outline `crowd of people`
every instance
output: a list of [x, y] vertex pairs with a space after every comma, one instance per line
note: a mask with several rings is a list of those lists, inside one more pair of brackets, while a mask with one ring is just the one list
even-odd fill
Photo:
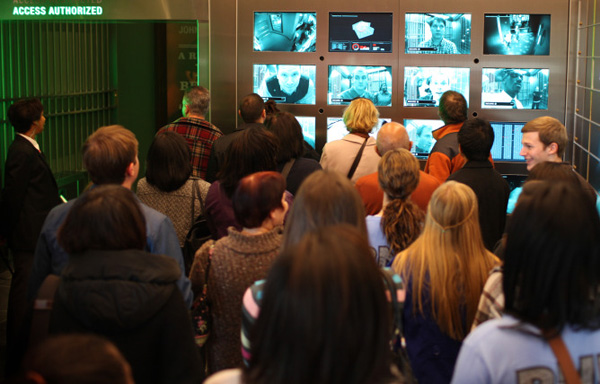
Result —
[[[158, 130], [148, 152], [145, 176], [141, 179], [136, 135], [119, 124], [99, 128], [86, 139], [82, 149], [83, 163], [92, 183], [78, 198], [62, 203], [52, 173], [35, 139], [44, 129], [43, 107], [38, 99], [17, 100], [7, 112], [16, 134], [8, 154], [1, 204], [1, 236], [7, 240], [16, 266], [9, 301], [7, 383], [206, 383], [210, 384], [309, 383], [554, 383], [561, 378], [600, 381], [600, 229], [596, 190], [563, 160], [568, 138], [565, 126], [553, 117], [537, 117], [523, 127], [522, 155], [531, 174], [523, 187], [511, 191], [505, 179], [496, 171], [490, 154], [495, 133], [487, 120], [468, 117], [466, 99], [452, 90], [440, 96], [438, 113], [445, 125], [432, 133], [436, 141], [422, 171], [405, 127], [395, 121], [384, 124], [374, 139], [369, 134], [378, 123], [379, 113], [374, 102], [361, 96], [352, 100], [342, 115], [349, 134], [325, 145], [319, 158], [304, 140], [296, 116], [265, 103], [257, 93], [241, 99], [238, 113], [244, 123], [227, 135], [205, 119], [211, 96], [206, 88], [194, 85], [183, 95], [182, 118]], [[205, 344], [197, 345], [190, 312], [201, 298], [209, 303], [210, 329]], [[211, 239], [203, 243], [187, 266], [182, 255], [193, 223], [205, 219]], [[552, 352], [559, 343], [566, 345], [567, 355]]]

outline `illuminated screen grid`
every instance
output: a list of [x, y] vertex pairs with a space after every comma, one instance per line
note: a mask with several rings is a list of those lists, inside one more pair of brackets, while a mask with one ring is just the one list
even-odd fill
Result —
[[405, 14], [405, 53], [410, 54], [471, 54], [471, 14], [412, 13]]

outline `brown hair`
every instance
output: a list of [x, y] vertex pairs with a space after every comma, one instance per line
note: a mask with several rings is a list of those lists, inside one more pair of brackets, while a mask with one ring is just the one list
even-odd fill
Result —
[[72, 254], [81, 253], [89, 249], [104, 250], [144, 249], [146, 245], [146, 232], [145, 219], [134, 193], [125, 187], [113, 184], [95, 187], [85, 193], [75, 200], [65, 220], [58, 230], [57, 238], [59, 243], [67, 253]]
[[421, 233], [424, 217], [424, 213], [415, 203], [410, 200], [410, 196], [419, 183], [420, 169], [418, 160], [406, 149], [396, 149], [385, 153], [378, 164], [378, 178], [380, 186], [390, 201], [384, 208], [381, 226], [392, 252], [397, 253], [409, 246]]
[[552, 143], [556, 143], [558, 147], [557, 151], [557, 155], [560, 159], [563, 157], [568, 141], [567, 131], [564, 125], [557, 119], [549, 116], [543, 116], [534, 119], [525, 124], [525, 126], [521, 129], [521, 133], [538, 132], [539, 136], [539, 140], [543, 143], [544, 148]]
[[307, 232], [321, 229], [326, 226], [342, 223], [350, 224], [356, 227], [366, 236], [365, 210], [360, 196], [348, 178], [338, 172], [322, 170], [318, 170], [310, 174], [301, 185], [294, 199], [286, 224], [283, 243], [284, 247], [296, 244]]
[[133, 133], [120, 125], [112, 125], [98, 128], [95, 132], [90, 135], [85, 142], [82, 149], [83, 157], [83, 164], [94, 184], [122, 184], [125, 179], [126, 170], [129, 165], [137, 161], [138, 145], [138, 141]]
[[232, 200], [233, 209], [236, 219], [241, 226], [248, 228], [256, 228], [261, 227], [263, 221], [269, 217], [271, 212], [278, 208], [283, 208], [282, 202], [282, 198], [286, 188], [286, 181], [280, 173], [271, 171], [253, 173], [241, 179], [233, 195]]

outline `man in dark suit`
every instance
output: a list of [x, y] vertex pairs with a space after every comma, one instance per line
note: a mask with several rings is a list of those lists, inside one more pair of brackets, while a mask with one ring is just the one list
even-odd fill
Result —
[[35, 137], [43, 131], [46, 119], [43, 113], [43, 107], [39, 99], [27, 99], [18, 101], [9, 107], [7, 114], [16, 134], [13, 142], [9, 148], [5, 165], [5, 184], [2, 194], [1, 216], [2, 234], [6, 238], [13, 257], [14, 269], [9, 296], [7, 320], [7, 340], [8, 356], [7, 367], [11, 366], [10, 357], [15, 355], [14, 348], [22, 348], [21, 342], [18, 336], [27, 308], [27, 288], [36, 243], [43, 223], [49, 211], [61, 202], [56, 181], [49, 166], [41, 152]]

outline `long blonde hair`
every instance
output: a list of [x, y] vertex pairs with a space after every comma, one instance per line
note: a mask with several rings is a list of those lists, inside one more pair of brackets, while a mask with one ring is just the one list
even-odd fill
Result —
[[[467, 332], [463, 325], [471, 324], [474, 318], [481, 293], [489, 272], [499, 261], [492, 253], [486, 250], [482, 239], [479, 224], [477, 198], [469, 186], [449, 180], [436, 189], [429, 203], [423, 233], [411, 246], [397, 256], [393, 264], [393, 269], [412, 285], [413, 312], [424, 314], [423, 302], [425, 294], [429, 296], [433, 318], [441, 331], [456, 340], [463, 340]], [[466, 312], [466, 319], [462, 317]]]

